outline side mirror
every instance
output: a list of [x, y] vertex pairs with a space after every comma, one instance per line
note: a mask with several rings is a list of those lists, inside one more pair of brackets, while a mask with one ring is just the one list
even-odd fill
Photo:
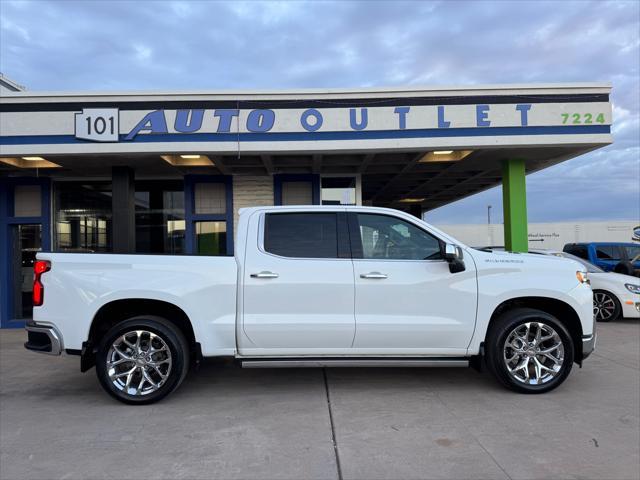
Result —
[[449, 268], [451, 273], [456, 273], [464, 271], [466, 268], [463, 259], [463, 252], [461, 248], [453, 244], [446, 243], [444, 247], [444, 256], [445, 260], [449, 263]]

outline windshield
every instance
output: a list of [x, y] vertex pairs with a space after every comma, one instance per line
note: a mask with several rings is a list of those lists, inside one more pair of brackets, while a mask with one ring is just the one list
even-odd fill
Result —
[[604, 273], [604, 270], [589, 262], [583, 259], [571, 254], [565, 252], [561, 252], [560, 255], [563, 257], [574, 260], [580, 263], [586, 268], [588, 273]]

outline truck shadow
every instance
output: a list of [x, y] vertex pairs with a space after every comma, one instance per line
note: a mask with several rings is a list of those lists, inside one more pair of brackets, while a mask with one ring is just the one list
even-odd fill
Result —
[[179, 391], [183, 395], [189, 396], [198, 394], [207, 395], [208, 391], [215, 392], [222, 388], [226, 393], [255, 394], [274, 392], [285, 395], [311, 389], [326, 390], [325, 377], [329, 390], [336, 389], [347, 391], [361, 390], [374, 394], [394, 389], [399, 391], [421, 389], [454, 391], [452, 390], [468, 391], [474, 388], [503, 390], [487, 372], [478, 372], [471, 368], [303, 368], [274, 368], [244, 369], [234, 364], [226, 364], [219, 361], [206, 360], [197, 371], [191, 371]]

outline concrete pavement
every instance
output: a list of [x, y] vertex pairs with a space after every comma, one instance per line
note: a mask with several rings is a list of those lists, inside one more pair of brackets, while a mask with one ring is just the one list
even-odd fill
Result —
[[48, 357], [23, 350], [24, 331], [0, 330], [0, 479], [146, 478], [225, 479], [361, 479], [484, 478], [541, 479], [545, 478], [638, 479], [640, 474], [640, 321], [624, 320], [599, 326], [598, 350], [557, 391], [537, 396], [523, 396], [504, 390], [490, 376], [467, 369], [330, 369], [244, 370], [208, 361], [197, 374], [190, 374], [179, 390], [161, 403], [145, 407], [130, 407], [117, 403], [101, 391], [93, 371], [81, 375], [78, 357]]

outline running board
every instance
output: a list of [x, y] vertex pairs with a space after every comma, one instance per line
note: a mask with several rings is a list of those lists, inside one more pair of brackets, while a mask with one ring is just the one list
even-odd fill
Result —
[[241, 360], [242, 368], [301, 368], [324, 367], [469, 367], [469, 359], [453, 358], [358, 358], [351, 359], [347, 358], [311, 358], [307, 359], [303, 358], [263, 358], [255, 359]]

